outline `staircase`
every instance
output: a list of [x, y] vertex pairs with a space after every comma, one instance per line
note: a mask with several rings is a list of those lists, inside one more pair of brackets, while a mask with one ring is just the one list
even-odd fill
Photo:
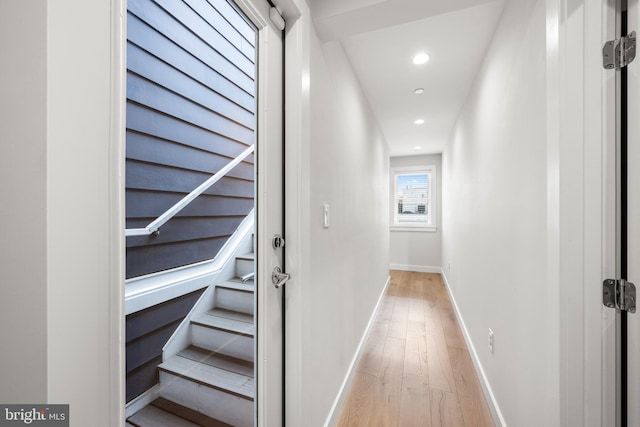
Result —
[[127, 426], [148, 427], [236, 426], [241, 427], [254, 426], [254, 403], [255, 391], [254, 368], [254, 272], [255, 258], [253, 252], [236, 257], [235, 264], [236, 277], [211, 287], [207, 290], [178, 330], [172, 339], [176, 343], [165, 346], [162, 363], [158, 366], [160, 378], [160, 397], [127, 419]]

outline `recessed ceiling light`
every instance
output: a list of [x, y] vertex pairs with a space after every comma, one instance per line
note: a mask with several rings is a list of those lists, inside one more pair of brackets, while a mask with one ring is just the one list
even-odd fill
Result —
[[419, 53], [414, 56], [413, 61], [414, 64], [419, 65], [425, 64], [429, 59], [430, 58], [428, 54], [424, 53]]
[[414, 90], [414, 93], [418, 95], [422, 94], [426, 91], [422, 88], [418, 88]]
[[418, 119], [413, 122], [417, 125], [420, 125], [424, 123], [424, 120], [422, 119]]
[[414, 151], [418, 151], [421, 150], [421, 146], [416, 146], [414, 149]]

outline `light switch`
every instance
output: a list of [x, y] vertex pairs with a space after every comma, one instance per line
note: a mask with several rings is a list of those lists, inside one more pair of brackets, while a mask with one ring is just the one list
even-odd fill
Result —
[[329, 206], [330, 205], [327, 204], [323, 205], [323, 212], [324, 224], [324, 228], [329, 228], [330, 224], [329, 210]]

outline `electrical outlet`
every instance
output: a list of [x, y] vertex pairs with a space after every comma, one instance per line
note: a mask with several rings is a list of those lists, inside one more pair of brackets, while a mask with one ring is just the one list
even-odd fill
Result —
[[494, 333], [491, 328], [489, 328], [488, 335], [488, 344], [490, 353], [493, 354], [494, 346]]

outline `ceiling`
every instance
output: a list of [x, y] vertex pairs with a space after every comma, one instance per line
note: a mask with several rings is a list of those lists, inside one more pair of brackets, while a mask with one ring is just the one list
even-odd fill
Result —
[[[316, 30], [322, 41], [338, 40], [342, 42], [371, 107], [390, 147], [391, 156], [430, 154], [442, 152], [460, 110], [483, 59], [506, 0], [308, 0], [313, 13]], [[425, 65], [414, 65], [412, 59], [417, 52], [425, 52], [431, 57]], [[424, 93], [420, 95], [413, 93], [416, 88], [424, 88]], [[413, 124], [418, 118], [425, 121], [420, 125]]]

